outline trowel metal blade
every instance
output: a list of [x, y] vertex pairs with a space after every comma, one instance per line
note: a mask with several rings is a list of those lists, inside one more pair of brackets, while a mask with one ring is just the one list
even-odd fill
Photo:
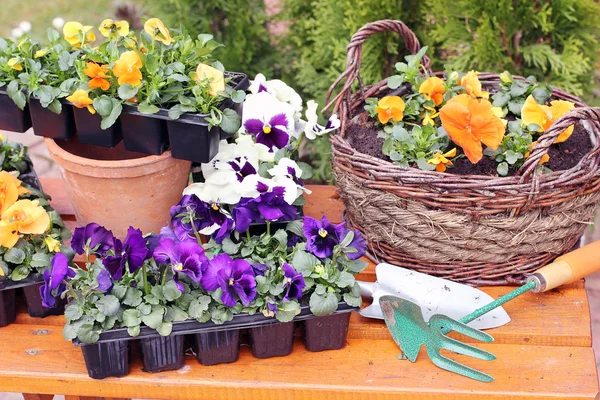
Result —
[[[369, 289], [373, 294], [373, 301], [371, 305], [361, 310], [360, 314], [365, 317], [383, 319], [383, 315], [379, 303], [379, 297], [386, 295], [391, 295], [400, 297], [418, 304], [421, 309], [424, 320], [428, 321], [433, 314], [441, 314], [458, 320], [494, 300], [493, 298], [482, 291], [469, 286], [388, 264], [383, 263], [376, 266], [377, 283], [369, 285]], [[503, 307], [499, 307], [466, 324], [477, 329], [488, 329], [498, 327], [510, 322], [510, 318]]]

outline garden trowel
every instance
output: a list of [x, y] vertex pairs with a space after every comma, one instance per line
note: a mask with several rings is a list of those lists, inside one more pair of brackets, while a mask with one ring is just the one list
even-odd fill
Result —
[[[435, 314], [441, 314], [457, 320], [492, 302], [493, 298], [480, 290], [466, 285], [431, 276], [411, 270], [384, 263], [376, 266], [377, 283], [358, 281], [361, 289], [361, 295], [373, 298], [372, 304], [359, 312], [362, 316], [371, 318], [384, 319], [379, 302], [380, 297], [388, 295], [399, 297], [411, 301], [419, 306], [426, 322]], [[488, 329], [504, 325], [509, 322], [510, 318], [504, 309], [499, 307], [475, 319], [467, 325], [473, 328], [480, 329]]]

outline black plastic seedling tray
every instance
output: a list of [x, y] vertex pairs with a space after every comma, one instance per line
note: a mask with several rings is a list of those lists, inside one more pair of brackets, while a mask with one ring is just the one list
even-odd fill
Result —
[[27, 131], [32, 125], [29, 108], [26, 104], [23, 110], [19, 109], [17, 105], [13, 101], [7, 94], [5, 88], [0, 88], [0, 130], [4, 130], [21, 133]]
[[[172, 331], [170, 336], [192, 334], [217, 331], [236, 330], [270, 325], [279, 321], [271, 317], [266, 317], [259, 313], [252, 315], [243, 313], [235, 315], [232, 320], [221, 324], [215, 324], [211, 321], [201, 323], [195, 320], [189, 320], [172, 323]], [[143, 339], [153, 337], [161, 337], [155, 330], [144, 325], [140, 330], [140, 334], [134, 338], [128, 335], [127, 328], [122, 328], [114, 329], [101, 333], [99, 340], [95, 343], [105, 343], [115, 341]], [[301, 312], [292, 320], [295, 322], [304, 321], [309, 319], [320, 318], [311, 313], [309, 306], [301, 306]], [[354, 311], [359, 311], [359, 307], [350, 306], [344, 302], [340, 302], [337, 310], [332, 315], [347, 313]], [[74, 338], [72, 343], [76, 346], [83, 346], [87, 345]]]

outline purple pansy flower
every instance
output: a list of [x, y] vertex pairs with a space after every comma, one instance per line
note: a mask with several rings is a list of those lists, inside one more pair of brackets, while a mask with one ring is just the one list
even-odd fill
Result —
[[98, 284], [97, 289], [98, 290], [105, 293], [109, 292], [113, 285], [110, 275], [107, 270], [102, 269], [96, 277], [96, 280]]
[[64, 281], [66, 277], [75, 277], [75, 272], [69, 266], [69, 260], [63, 253], [56, 253], [53, 258], [51, 263], [51, 267], [49, 270], [45, 270], [43, 274], [44, 283], [40, 288], [40, 294], [42, 301], [42, 305], [47, 308], [53, 308], [57, 302], [55, 298], [63, 291], [65, 286]]
[[180, 291], [184, 292], [184, 287], [179, 281], [178, 273], [183, 273], [195, 282], [200, 282], [202, 275], [202, 264], [207, 261], [203, 248], [196, 241], [184, 241], [178, 243], [172, 239], [166, 238], [161, 241], [154, 251], [154, 259], [160, 263], [167, 263], [173, 271], [173, 279]]
[[293, 232], [288, 232], [288, 240], [287, 244], [288, 248], [292, 248], [296, 246], [299, 243], [303, 242], [304, 238], [301, 236]]
[[282, 298], [284, 302], [289, 300], [293, 298], [298, 299], [302, 298], [302, 291], [306, 285], [302, 274], [298, 273], [293, 267], [286, 263], [281, 266], [285, 276], [283, 287], [286, 295]]
[[170, 212], [175, 235], [179, 241], [190, 240], [196, 240], [195, 231], [206, 235], [211, 235], [220, 244], [225, 237], [228, 237], [233, 229], [234, 222], [230, 215], [217, 204], [210, 204], [201, 200], [195, 195], [183, 195], [179, 203], [171, 208]]
[[255, 276], [262, 276], [268, 268], [268, 266], [264, 264], [257, 263], [255, 264], [251, 264], [252, 268], [254, 272]]
[[244, 123], [245, 130], [256, 137], [256, 142], [265, 145], [273, 152], [273, 148], [280, 149], [285, 147], [289, 141], [289, 131], [293, 122], [288, 120], [288, 116], [284, 113], [274, 115], [269, 118], [255, 118], [247, 119]]
[[248, 158], [244, 156], [245, 157], [237, 157], [232, 160], [227, 162], [227, 163], [236, 174], [236, 178], [238, 182], [243, 182], [244, 178], [251, 175], [255, 175], [257, 172], [255, 167], [250, 162]]
[[113, 279], [117, 280], [121, 279], [125, 271], [126, 264], [128, 266], [129, 272], [134, 273], [140, 268], [148, 257], [148, 250], [145, 239], [142, 234], [141, 230], [129, 227], [125, 241], [121, 242], [119, 239], [115, 239], [114, 248], [115, 255], [106, 257], [103, 261], [104, 266], [108, 271]]
[[96, 223], [90, 223], [83, 227], [76, 228], [73, 233], [71, 241], [71, 246], [76, 253], [81, 255], [85, 253], [85, 248], [89, 240], [89, 245], [90, 253], [98, 255], [103, 257], [114, 245], [114, 237], [112, 232], [101, 226]]
[[278, 308], [277, 304], [271, 298], [267, 298], [266, 304], [267, 302], [267, 308], [275, 315], [277, 314]]
[[[366, 248], [366, 243], [364, 238], [360, 232], [356, 230], [353, 230], [354, 236], [352, 242], [347, 246], [358, 250], [355, 252], [346, 252], [347, 257], [351, 260], [355, 260], [361, 258], [365, 254]], [[343, 240], [346, 236], [350, 230], [346, 228], [343, 233], [341, 237]]]
[[303, 233], [307, 240], [306, 246], [306, 250], [318, 257], [322, 259], [329, 257], [333, 254], [333, 250], [336, 245], [338, 245], [343, 238], [344, 228], [344, 224], [331, 224], [324, 215], [320, 221], [310, 217], [304, 217]]
[[295, 218], [297, 214], [297, 209], [293, 206], [287, 203], [284, 198], [285, 188], [281, 187], [274, 187], [271, 191], [263, 192], [260, 185], [267, 186], [260, 182], [258, 182], [258, 189], [261, 194], [256, 198], [243, 198], [233, 210], [232, 213], [235, 224], [236, 231], [241, 232], [245, 232], [249, 227], [251, 223], [270, 221], [278, 221], [291, 220]]
[[223, 304], [229, 307], [235, 306], [236, 302], [236, 294], [244, 306], [248, 306], [253, 301], [256, 296], [256, 284], [254, 272], [251, 265], [246, 261], [242, 259], [233, 260], [228, 254], [219, 254], [207, 263], [204, 272], [202, 279], [202, 286], [209, 291], [213, 291], [220, 287], [223, 292], [221, 296], [221, 300]]

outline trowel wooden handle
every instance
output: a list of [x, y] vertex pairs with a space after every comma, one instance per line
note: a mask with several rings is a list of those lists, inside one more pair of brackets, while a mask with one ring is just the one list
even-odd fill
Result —
[[536, 284], [536, 292], [549, 290], [564, 284], [569, 284], [600, 270], [600, 240], [559, 257], [552, 263], [538, 270], [533, 274], [532, 278], [539, 281], [539, 285]]

